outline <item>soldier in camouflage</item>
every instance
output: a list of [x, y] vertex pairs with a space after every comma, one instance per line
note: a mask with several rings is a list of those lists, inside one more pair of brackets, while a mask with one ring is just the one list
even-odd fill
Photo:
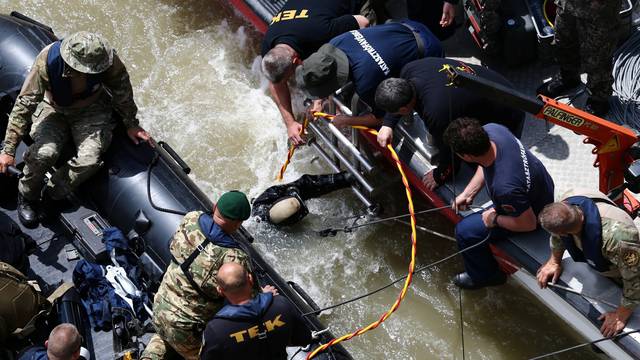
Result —
[[250, 205], [245, 195], [237, 191], [231, 191], [222, 195], [216, 205], [213, 216], [199, 211], [187, 213], [171, 240], [170, 251], [173, 258], [166, 271], [154, 300], [153, 308], [155, 331], [164, 344], [160, 343], [156, 336], [143, 353], [142, 358], [155, 359], [162, 358], [162, 354], [169, 346], [185, 359], [198, 359], [202, 341], [202, 333], [207, 323], [223, 305], [224, 299], [217, 291], [216, 275], [219, 268], [227, 262], [237, 262], [250, 271], [250, 260], [230, 234], [234, 233], [250, 215]]
[[552, 254], [548, 261], [538, 270], [537, 279], [541, 288], [545, 288], [549, 279], [554, 284], [562, 272], [562, 257], [566, 248], [574, 261], [586, 262], [604, 276], [622, 279], [623, 295], [620, 306], [614, 311], [603, 314], [599, 319], [604, 321], [601, 327], [602, 334], [607, 337], [617, 334], [624, 328], [629, 318], [640, 302], [640, 243], [638, 231], [631, 217], [600, 192], [584, 190], [569, 191], [563, 197], [563, 201], [547, 205], [538, 216], [541, 226], [551, 234], [550, 243]]
[[571, 89], [580, 84], [581, 69], [588, 74], [587, 87], [591, 94], [587, 101], [585, 110], [598, 116], [604, 116], [609, 110], [608, 100], [612, 92], [612, 55], [615, 49], [618, 39], [620, 0], [595, 0], [591, 1], [577, 0], [556, 0], [557, 12], [555, 23], [554, 51], [560, 70], [551, 81], [543, 84], [538, 88], [537, 93], [554, 98], [567, 93]]
[[10, 115], [0, 159], [0, 172], [5, 172], [7, 167], [15, 164], [16, 149], [25, 134], [31, 129], [30, 134], [34, 142], [24, 154], [24, 176], [19, 183], [19, 218], [24, 225], [30, 227], [37, 225], [38, 220], [36, 206], [45, 183], [45, 174], [56, 162], [64, 145], [71, 139], [77, 148], [77, 154], [53, 174], [47, 187], [47, 193], [54, 201], [62, 198], [97, 171], [102, 164], [100, 157], [110, 144], [114, 122], [112, 118], [112, 108], [117, 111], [127, 129], [128, 136], [136, 143], [140, 140], [149, 140], [149, 135], [140, 127], [136, 118], [137, 108], [134, 102], [132, 88], [127, 70], [115, 52], [104, 38], [94, 33], [79, 32], [45, 47], [37, 57], [23, 85]]

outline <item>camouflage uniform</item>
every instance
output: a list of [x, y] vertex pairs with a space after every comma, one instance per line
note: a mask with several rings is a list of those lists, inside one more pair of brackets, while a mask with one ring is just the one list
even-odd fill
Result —
[[[101, 165], [100, 156], [109, 146], [114, 125], [111, 115], [112, 107], [120, 114], [127, 128], [139, 126], [136, 118], [137, 108], [133, 99], [133, 92], [127, 70], [114, 51], [112, 57], [112, 64], [101, 75], [102, 86], [88, 98], [74, 102], [71, 106], [61, 107], [54, 104], [47, 68], [47, 58], [51, 44], [38, 55], [24, 84], [9, 117], [2, 153], [14, 156], [18, 145], [31, 126], [30, 134], [34, 141], [25, 154], [24, 176], [21, 180], [19, 186], [20, 193], [28, 200], [38, 200], [44, 183], [44, 175], [55, 163], [65, 143], [72, 138], [77, 149], [77, 155], [60, 168], [52, 178], [52, 197], [59, 199], [94, 173]], [[111, 98], [106, 94], [104, 87], [109, 90]]]
[[[602, 275], [615, 278], [622, 278], [623, 288], [623, 296], [621, 305], [632, 310], [640, 303], [640, 241], [638, 231], [632, 219], [625, 211], [608, 203], [597, 202], [596, 205], [600, 214], [602, 223], [602, 252], [605, 258], [611, 262], [611, 269]], [[609, 199], [603, 194], [598, 192], [582, 190], [578, 191], [571, 191], [563, 195], [563, 199], [573, 196], [586, 196], [592, 198]], [[560, 237], [551, 236], [550, 242], [552, 251], [564, 251], [564, 246]], [[574, 240], [579, 248], [582, 248], [582, 240], [579, 236], [573, 235]]]
[[158, 334], [154, 334], [150, 339], [144, 351], [140, 356], [140, 360], [162, 360], [167, 359], [167, 349], [166, 344]]
[[579, 79], [581, 69], [588, 74], [587, 86], [592, 95], [592, 99], [598, 101], [607, 101], [612, 92], [612, 56], [617, 43], [619, 22], [620, 0], [594, 0], [590, 1], [578, 0], [555, 0], [558, 6], [555, 22], [554, 54], [560, 67], [560, 75], [563, 80]]
[[[217, 292], [217, 285], [215, 277], [220, 266], [229, 262], [236, 262], [249, 269], [249, 258], [244, 252], [238, 249], [222, 247], [209, 243], [191, 265], [190, 270], [194, 280], [208, 297], [218, 301], [210, 301], [202, 297], [190, 284], [180, 267], [172, 261], [168, 267], [154, 300], [153, 310], [154, 316], [154, 324], [158, 335], [185, 359], [198, 359], [199, 352], [202, 344], [202, 333], [207, 323], [223, 305], [224, 298]], [[178, 262], [183, 263], [205, 239], [205, 235], [200, 229], [198, 222], [201, 212], [190, 212], [185, 217], [171, 240], [170, 251]]]

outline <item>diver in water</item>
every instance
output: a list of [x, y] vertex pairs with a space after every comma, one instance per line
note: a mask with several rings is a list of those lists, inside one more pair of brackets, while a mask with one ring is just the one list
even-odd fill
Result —
[[344, 171], [336, 174], [312, 175], [305, 174], [295, 181], [287, 184], [273, 186], [267, 189], [259, 196], [253, 200], [252, 215], [257, 217], [262, 221], [267, 221], [276, 225], [290, 225], [299, 222], [308, 214], [308, 210], [305, 204], [305, 200], [322, 196], [331, 192], [348, 187], [352, 184], [352, 175]]

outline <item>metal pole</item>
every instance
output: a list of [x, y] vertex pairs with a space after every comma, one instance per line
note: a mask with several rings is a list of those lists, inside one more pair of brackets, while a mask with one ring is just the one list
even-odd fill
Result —
[[[323, 150], [317, 142], [313, 142], [309, 144], [320, 154], [320, 155], [325, 161], [335, 172], [339, 172], [340, 168], [334, 164], [328, 154]], [[359, 199], [367, 208], [371, 208], [373, 205], [371, 201], [364, 195], [362, 193], [355, 185], [352, 185], [351, 188], [354, 193]]]
[[366, 192], [370, 194], [373, 190], [373, 187], [369, 183], [357, 170], [338, 148], [329, 142], [325, 134], [313, 123], [309, 123], [308, 128], [312, 130], [315, 133], [317, 137], [321, 139], [332, 152], [334, 154], [339, 158], [341, 162], [347, 169], [357, 180], [363, 187]]

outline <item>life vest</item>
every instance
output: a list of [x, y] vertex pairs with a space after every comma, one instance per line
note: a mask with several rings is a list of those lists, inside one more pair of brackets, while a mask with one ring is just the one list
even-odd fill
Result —
[[88, 98], [99, 90], [102, 84], [102, 78], [101, 74], [86, 74], [86, 87], [85, 91], [79, 94], [72, 94], [72, 89], [70, 77], [63, 77], [64, 70], [66, 65], [60, 53], [61, 40], [52, 43], [47, 56], [47, 71], [51, 88], [52, 99], [56, 105], [65, 107], [72, 105], [74, 101]]
[[602, 202], [611, 203], [602, 199], [592, 198], [581, 196], [571, 196], [564, 200], [571, 205], [579, 206], [583, 213], [584, 217], [584, 221], [581, 235], [582, 239], [582, 250], [579, 249], [571, 235], [563, 236], [561, 238], [566, 249], [569, 253], [574, 261], [581, 262], [585, 262], [600, 272], [608, 271], [610, 267], [610, 263], [602, 254], [602, 226], [600, 213], [595, 202]]

